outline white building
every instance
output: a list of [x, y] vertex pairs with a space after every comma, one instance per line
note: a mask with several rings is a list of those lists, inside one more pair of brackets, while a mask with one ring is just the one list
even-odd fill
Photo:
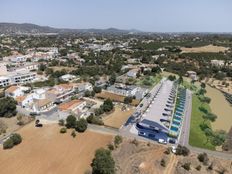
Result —
[[22, 70], [22, 71], [11, 72], [7, 75], [10, 79], [11, 84], [21, 84], [32, 83], [36, 78], [36, 73], [34, 72], [30, 72], [26, 70]]
[[5, 87], [10, 85], [11, 83], [10, 78], [9, 78], [5, 76], [0, 76], [0, 87]]
[[70, 81], [76, 78], [76, 76], [69, 74], [67, 74], [60, 77], [60, 79], [64, 81]]
[[27, 90], [28, 91], [30, 89], [29, 87], [19, 86], [12, 86], [8, 88], [5, 90], [5, 96], [16, 98], [20, 96], [23, 96]]
[[129, 71], [128, 70], [127, 75], [128, 77], [135, 78], [137, 77], [138, 69], [133, 69]]

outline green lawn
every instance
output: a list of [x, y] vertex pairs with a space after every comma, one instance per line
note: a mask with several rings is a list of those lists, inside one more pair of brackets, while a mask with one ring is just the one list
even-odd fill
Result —
[[159, 82], [162, 78], [163, 77], [159, 74], [155, 75], [157, 76], [143, 76], [138, 79], [135, 84], [140, 86], [147, 87], [152, 87], [158, 83], [159, 83]]
[[[207, 139], [203, 131], [201, 130], [200, 125], [203, 121], [202, 115], [205, 114], [199, 110], [200, 105], [201, 106], [201, 103], [196, 95], [194, 93], [192, 100], [192, 113], [191, 120], [190, 133], [189, 144], [193, 146], [207, 149], [214, 150], [215, 150], [215, 146], [209, 143], [205, 144], [207, 140]], [[210, 109], [209, 105], [205, 104], [202, 105], [203, 106], [209, 111], [210, 111]], [[210, 122], [205, 122], [207, 123], [209, 127], [211, 127]]]

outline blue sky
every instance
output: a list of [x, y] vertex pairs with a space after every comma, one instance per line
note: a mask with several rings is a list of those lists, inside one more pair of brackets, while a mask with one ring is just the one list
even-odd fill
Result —
[[106, 28], [113, 27], [123, 29], [136, 29], [144, 31], [165, 32], [232, 32], [232, 0], [0, 0], [0, 22], [34, 23], [35, 24], [63, 28]]

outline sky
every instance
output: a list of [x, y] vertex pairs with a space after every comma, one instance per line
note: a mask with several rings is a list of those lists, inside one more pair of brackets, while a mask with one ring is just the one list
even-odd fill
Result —
[[31, 23], [46, 26], [61, 28], [75, 28], [79, 29], [96, 28], [103, 29], [112, 27], [122, 29], [135, 29], [143, 31], [162, 32], [232, 32], [232, 0], [0, 0], [0, 22]]

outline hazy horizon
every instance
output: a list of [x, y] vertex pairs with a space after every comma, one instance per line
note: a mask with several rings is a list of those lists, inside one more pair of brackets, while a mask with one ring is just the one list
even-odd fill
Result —
[[178, 0], [171, 2], [167, 0], [157, 1], [159, 0], [148, 0], [144, 1], [138, 0], [119, 0], [115, 1], [103, 0], [97, 0], [93, 1], [89, 0], [71, 0], [67, 1], [61, 0], [52, 0], [48, 1], [42, 0], [38, 1], [32, 0], [23, 0], [19, 1], [13, 0], [0, 0], [0, 22], [17, 23], [30, 23], [42, 26], [48, 26], [58, 28], [85, 29], [93, 28], [100, 29], [115, 28], [128, 30], [133, 29], [151, 32], [232, 32], [232, 23], [230, 21], [232, 17], [232, 13], [231, 9], [232, 5], [232, 1], [228, 0], [206, 0], [202, 1], [198, 0]]

